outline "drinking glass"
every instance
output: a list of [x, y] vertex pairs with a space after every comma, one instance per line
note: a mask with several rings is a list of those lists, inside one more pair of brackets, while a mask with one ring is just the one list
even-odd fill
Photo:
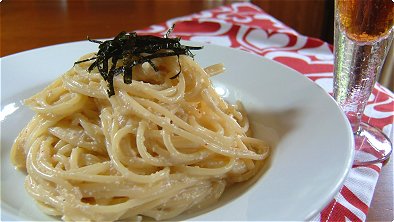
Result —
[[392, 151], [392, 144], [388, 138], [378, 129], [366, 123], [361, 121], [364, 110], [383, 65], [393, 39], [394, 31], [394, 4], [393, 0], [335, 0], [334, 47], [334, 97], [340, 107], [342, 108], [349, 120], [354, 134], [356, 151], [355, 156], [354, 165], [365, 165], [384, 161], [389, 157]]

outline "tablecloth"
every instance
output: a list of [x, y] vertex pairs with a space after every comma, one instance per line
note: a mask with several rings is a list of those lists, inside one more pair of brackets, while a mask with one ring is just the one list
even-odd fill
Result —
[[[173, 34], [187, 40], [207, 42], [243, 50], [263, 56], [281, 63], [296, 70], [306, 76], [325, 89], [327, 93], [332, 93], [333, 61], [333, 46], [316, 38], [303, 36], [265, 12], [260, 8], [248, 2], [243, 2], [219, 7], [215, 9], [202, 11], [198, 13], [172, 19], [160, 24], [153, 25], [137, 32], [144, 34], [162, 35], [176, 22], [176, 27]], [[343, 186], [333, 200], [317, 215], [311, 220], [316, 221], [365, 221], [382, 165], [380, 163], [367, 166], [352, 168]], [[376, 83], [365, 110], [363, 120], [381, 129], [393, 142], [394, 96], [392, 92]]]

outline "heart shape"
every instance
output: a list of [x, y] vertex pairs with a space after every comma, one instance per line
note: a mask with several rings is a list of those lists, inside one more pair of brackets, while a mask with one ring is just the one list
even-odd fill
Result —
[[261, 51], [261, 50], [269, 48], [280, 47], [285, 47], [289, 44], [290, 40], [288, 36], [286, 34], [282, 33], [278, 33], [270, 34], [263, 30], [259, 29], [254, 29], [248, 32], [247, 32], [244, 38], [246, 44], [255, 48]]
[[310, 73], [312, 73], [333, 72], [333, 64], [315, 63], [298, 57], [283, 57], [279, 56], [274, 58], [274, 60], [286, 65], [296, 70], [301, 73], [305, 74]]

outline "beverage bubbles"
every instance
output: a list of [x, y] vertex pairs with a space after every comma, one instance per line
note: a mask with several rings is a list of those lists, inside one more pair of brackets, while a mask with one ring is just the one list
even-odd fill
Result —
[[392, 146], [391, 142], [380, 130], [361, 121], [366, 104], [380, 72], [394, 35], [394, 3], [390, 0], [336, 0], [335, 5], [334, 58], [334, 98], [347, 116], [354, 133], [356, 154], [354, 161], [354, 165], [365, 165], [383, 161], [389, 157], [392, 151]]

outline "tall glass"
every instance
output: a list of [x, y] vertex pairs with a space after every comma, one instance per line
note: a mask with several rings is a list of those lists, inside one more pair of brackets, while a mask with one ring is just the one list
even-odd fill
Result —
[[345, 113], [351, 124], [355, 138], [355, 148], [356, 148], [354, 165], [364, 165], [384, 161], [389, 157], [392, 151], [392, 144], [388, 138], [378, 129], [368, 124], [361, 121], [364, 110], [385, 60], [385, 58], [392, 42], [394, 33], [394, 4], [393, 0], [335, 0], [335, 17], [334, 50], [335, 56], [334, 63], [335, 67], [334, 74], [334, 98]]

